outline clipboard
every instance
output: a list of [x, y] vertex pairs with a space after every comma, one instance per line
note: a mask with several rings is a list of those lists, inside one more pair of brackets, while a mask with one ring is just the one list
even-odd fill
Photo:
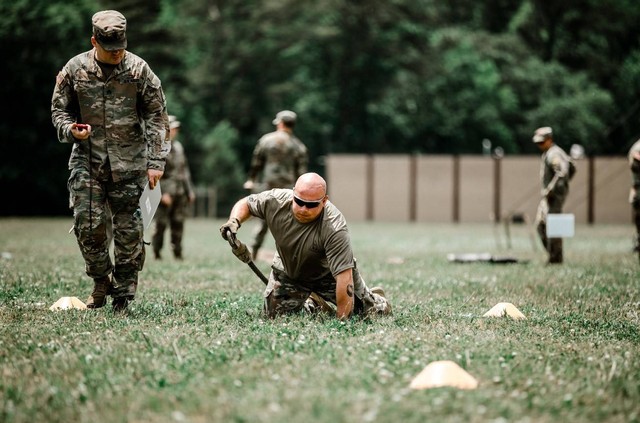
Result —
[[162, 194], [161, 190], [160, 181], [158, 181], [154, 189], [150, 189], [148, 181], [140, 197], [139, 204], [143, 220], [143, 225], [145, 230], [148, 228], [152, 221], [161, 199]]

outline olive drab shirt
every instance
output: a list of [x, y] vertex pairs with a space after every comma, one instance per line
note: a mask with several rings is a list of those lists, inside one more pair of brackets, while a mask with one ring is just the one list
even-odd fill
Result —
[[[165, 159], [170, 150], [168, 117], [165, 98], [160, 81], [143, 59], [127, 51], [123, 59], [106, 78], [95, 58], [95, 48], [71, 58], [57, 76], [52, 99], [52, 121], [61, 143], [74, 143], [69, 162], [69, 169], [88, 165], [90, 151], [93, 166], [103, 166], [108, 162], [114, 182], [137, 176], [149, 169], [164, 170]], [[92, 127], [91, 143], [75, 139], [68, 126], [74, 122], [88, 124]]]
[[540, 174], [543, 197], [546, 193], [550, 193], [557, 198], [564, 198], [568, 194], [569, 188], [569, 181], [573, 176], [575, 168], [571, 159], [560, 147], [554, 144], [542, 155]]
[[317, 219], [308, 223], [301, 223], [294, 218], [291, 208], [294, 192], [290, 189], [274, 189], [248, 196], [248, 204], [251, 215], [258, 217], [265, 220], [275, 240], [277, 252], [272, 265], [275, 269], [282, 271], [290, 278], [302, 283], [312, 283], [332, 276], [336, 276], [343, 271], [354, 267], [354, 259], [349, 235], [346, 220], [342, 214], [331, 202], [327, 201], [323, 210]]
[[264, 189], [281, 188], [292, 186], [300, 175], [307, 172], [308, 156], [307, 149], [301, 141], [293, 135], [285, 131], [281, 130], [269, 133], [260, 138], [254, 150], [249, 173], [249, 180], [257, 180], [259, 174], [262, 173], [261, 181], [264, 185]]

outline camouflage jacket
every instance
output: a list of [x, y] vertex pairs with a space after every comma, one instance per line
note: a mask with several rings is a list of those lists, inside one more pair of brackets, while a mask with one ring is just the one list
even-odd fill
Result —
[[628, 154], [629, 165], [632, 173], [632, 182], [634, 187], [640, 188], [640, 161], [634, 159], [633, 154], [640, 152], [640, 140], [637, 140], [632, 146], [629, 151]]
[[182, 144], [175, 139], [172, 143], [172, 147], [170, 152], [166, 159], [166, 163], [164, 172], [161, 183], [163, 193], [167, 193], [173, 196], [188, 196], [192, 194], [193, 190], [189, 166]]
[[540, 170], [540, 174], [542, 186], [542, 195], [546, 196], [549, 194], [559, 198], [563, 198], [568, 194], [569, 188], [569, 182], [573, 174], [572, 168], [573, 164], [571, 159], [562, 148], [554, 144], [542, 155], [542, 160]]
[[308, 157], [307, 149], [301, 141], [293, 135], [285, 131], [276, 131], [267, 134], [260, 138], [254, 150], [249, 175], [249, 180], [255, 181], [262, 174], [261, 181], [264, 186], [263, 189], [282, 188], [291, 188], [299, 176], [307, 171]]
[[629, 199], [632, 203], [637, 200], [639, 196], [640, 186], [640, 161], [634, 159], [633, 154], [640, 152], [640, 140], [637, 140], [632, 146], [629, 151], [628, 154], [629, 165], [631, 170], [632, 176], [632, 185], [630, 190]]
[[[100, 166], [109, 163], [114, 181], [130, 178], [151, 169], [164, 170], [165, 159], [171, 147], [168, 136], [169, 130], [165, 98], [160, 81], [143, 59], [127, 51], [121, 63], [116, 66], [110, 76], [106, 80], [95, 58], [95, 50], [91, 50], [72, 57], [58, 74], [51, 102], [52, 120], [60, 142], [73, 144], [69, 165], [69, 169], [88, 165], [89, 155], [94, 166]], [[71, 133], [69, 125], [75, 122], [89, 124], [93, 128], [90, 142], [76, 140]]]

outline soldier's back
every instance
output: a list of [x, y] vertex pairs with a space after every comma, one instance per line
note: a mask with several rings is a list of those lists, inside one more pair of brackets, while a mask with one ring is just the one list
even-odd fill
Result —
[[272, 188], [281, 187], [285, 187], [289, 188], [295, 181], [297, 177], [295, 173], [296, 165], [295, 161], [299, 153], [299, 148], [293, 140], [291, 135], [283, 131], [278, 131], [265, 135], [260, 141], [260, 150], [264, 156], [265, 162], [263, 180]]

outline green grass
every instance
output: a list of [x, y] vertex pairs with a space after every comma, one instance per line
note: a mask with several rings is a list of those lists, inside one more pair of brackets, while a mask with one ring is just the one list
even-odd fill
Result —
[[[185, 262], [175, 262], [165, 248], [163, 262], [149, 258], [140, 278], [139, 292], [126, 317], [113, 316], [109, 307], [92, 311], [49, 311], [49, 306], [62, 296], [76, 296], [85, 301], [91, 287], [74, 236], [67, 233], [71, 219], [1, 219], [0, 226], [0, 416], [1, 422], [126, 422], [273, 422], [306, 421], [335, 422], [558, 422], [640, 422], [640, 277], [638, 258], [630, 252], [632, 226], [578, 226], [576, 237], [565, 240], [565, 265], [546, 267], [544, 254], [525, 226], [512, 226], [513, 249], [505, 249], [504, 228], [487, 225], [351, 224], [351, 232], [360, 270], [370, 286], [383, 285], [394, 307], [394, 316], [368, 320], [356, 319], [344, 323], [322, 316], [293, 315], [272, 321], [261, 318], [263, 285], [245, 264], [238, 262], [218, 234], [219, 220], [188, 220], [185, 238]], [[468, 391], [444, 388], [418, 391], [409, 389], [410, 382], [426, 365], [435, 360], [453, 360], [480, 381], [477, 390]], [[448, 263], [446, 253], [487, 252], [499, 255], [512, 255], [528, 262], [509, 265]], [[526, 321], [481, 317], [497, 302], [513, 302], [527, 317]], [[241, 229], [239, 237], [247, 242], [252, 231], [250, 222]], [[266, 274], [269, 263], [256, 263]]]

